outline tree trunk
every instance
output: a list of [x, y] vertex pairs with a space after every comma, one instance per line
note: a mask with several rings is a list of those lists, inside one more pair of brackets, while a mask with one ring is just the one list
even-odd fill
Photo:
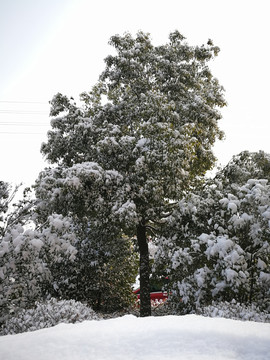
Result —
[[253, 258], [253, 254], [251, 254], [250, 265], [250, 284], [249, 299], [250, 305], [252, 302], [253, 295], [254, 281], [255, 283], [254, 274], [254, 266], [255, 266]]
[[151, 316], [151, 309], [150, 288], [150, 283], [149, 279], [150, 275], [149, 252], [147, 240], [146, 235], [146, 227], [143, 221], [137, 227], [137, 239], [139, 248], [140, 258], [140, 316], [143, 317], [147, 316]]

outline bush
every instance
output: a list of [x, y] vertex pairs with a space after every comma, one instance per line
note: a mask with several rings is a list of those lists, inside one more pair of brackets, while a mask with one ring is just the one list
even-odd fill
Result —
[[20, 311], [27, 308], [32, 308], [37, 301], [41, 301], [47, 298], [51, 293], [53, 274], [49, 265], [53, 263], [55, 267], [61, 267], [67, 259], [74, 261], [77, 250], [72, 245], [76, 240], [70, 219], [57, 214], [49, 216], [44, 226], [37, 229], [26, 229], [19, 224], [15, 224], [6, 228], [3, 236], [0, 235], [0, 325], [9, 319], [11, 313], [16, 315]]
[[0, 332], [0, 335], [15, 334], [24, 332], [33, 331], [54, 326], [60, 323], [72, 323], [81, 322], [85, 320], [98, 320], [99, 316], [89, 307], [79, 302], [72, 300], [66, 300], [58, 301], [53, 298], [45, 302], [36, 302], [35, 307], [30, 309], [25, 309], [21, 311], [14, 317], [8, 320], [4, 323]]
[[218, 303], [214, 302], [211, 305], [197, 309], [197, 314], [209, 317], [220, 317], [237, 320], [250, 321], [269, 323], [270, 321], [270, 316], [269, 312], [264, 310], [260, 310], [260, 308], [254, 304], [246, 305], [238, 303], [235, 300], [231, 302], [222, 302]]
[[230, 302], [234, 299], [240, 304], [261, 303], [268, 304], [270, 297], [270, 242], [270, 182], [266, 179], [250, 179], [245, 183], [226, 185], [216, 179], [206, 183], [203, 189], [182, 199], [172, 213], [164, 226], [163, 235], [157, 241], [157, 250], [155, 256], [154, 270], [157, 274], [164, 273], [169, 276], [170, 282], [168, 289], [177, 312], [190, 313], [200, 307], [211, 305], [213, 301], [220, 303], [225, 301]]

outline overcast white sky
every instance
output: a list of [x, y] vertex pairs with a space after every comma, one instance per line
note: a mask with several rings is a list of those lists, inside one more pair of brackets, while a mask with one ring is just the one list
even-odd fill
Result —
[[170, 32], [177, 29], [186, 37], [188, 42], [193, 45], [201, 45], [211, 38], [222, 50], [211, 66], [212, 71], [226, 90], [227, 108], [222, 110], [223, 118], [219, 125], [226, 133], [226, 140], [217, 143], [214, 149], [219, 163], [224, 165], [236, 154], [243, 150], [270, 152], [269, 132], [270, 128], [269, 115], [270, 54], [269, 41], [270, 29], [268, 0], [165, 0], [138, 0], [131, 2], [124, 0], [0, 0], [0, 176], [0, 180], [31, 185], [44, 165], [40, 151], [41, 142], [46, 140], [46, 133], [50, 127], [48, 102], [56, 92], [76, 97], [93, 86], [104, 67], [103, 59], [111, 52], [108, 41], [112, 35], [129, 31], [135, 34], [139, 30], [151, 33], [154, 43], [159, 44], [166, 42]]

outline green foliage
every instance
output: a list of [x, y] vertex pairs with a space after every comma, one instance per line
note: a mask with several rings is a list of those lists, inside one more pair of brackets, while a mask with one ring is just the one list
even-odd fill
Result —
[[95, 310], [105, 313], [112, 312], [124, 309], [128, 307], [134, 303], [134, 296], [132, 292], [132, 288], [138, 271], [138, 262], [137, 255], [133, 250], [133, 246], [130, 240], [119, 233], [113, 232], [108, 233], [105, 228], [96, 228], [90, 224], [86, 226], [81, 225], [76, 227], [77, 239], [75, 246], [77, 252], [75, 261], [66, 261], [60, 268], [56, 265], [51, 268], [53, 275], [53, 297], [60, 298], [73, 299], [86, 303]]

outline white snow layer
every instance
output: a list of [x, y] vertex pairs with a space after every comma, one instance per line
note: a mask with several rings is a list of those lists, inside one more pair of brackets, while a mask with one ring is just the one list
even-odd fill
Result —
[[270, 323], [245, 322], [219, 318], [209, 318], [195, 315], [137, 318], [131, 315], [108, 320], [94, 321], [86, 321], [75, 324], [61, 324], [51, 328], [21, 334], [4, 336], [0, 337], [0, 356], [1, 360], [84, 360], [139, 360], [155, 360], [159, 359], [182, 360], [265, 360], [269, 359], [270, 349]]

